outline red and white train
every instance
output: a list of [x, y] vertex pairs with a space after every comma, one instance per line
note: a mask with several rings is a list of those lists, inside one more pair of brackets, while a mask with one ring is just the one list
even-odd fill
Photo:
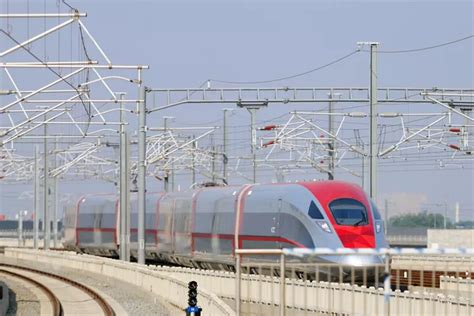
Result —
[[[375, 205], [358, 185], [340, 181], [322, 181], [278, 184], [261, 184], [221, 187], [210, 187], [182, 192], [146, 194], [146, 258], [194, 267], [232, 269], [234, 262], [233, 254], [236, 244], [240, 248], [260, 248], [267, 249], [300, 247], [311, 248], [381, 248], [387, 246], [383, 231], [382, 220]], [[118, 222], [120, 207], [116, 195], [86, 195], [67, 209], [65, 219], [65, 247], [69, 249], [99, 255], [117, 256], [119, 252], [119, 227]], [[136, 255], [137, 245], [137, 214], [136, 203], [131, 203], [131, 243], [132, 255]], [[358, 265], [379, 263], [381, 258], [366, 256], [356, 260]], [[351, 265], [351, 257], [346, 256], [331, 260]]]

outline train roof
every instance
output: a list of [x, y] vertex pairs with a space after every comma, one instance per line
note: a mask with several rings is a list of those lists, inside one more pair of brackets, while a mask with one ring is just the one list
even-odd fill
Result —
[[[257, 183], [251, 185], [260, 186], [268, 186], [291, 185], [300, 185], [306, 188], [314, 194], [317, 195], [329, 193], [336, 194], [343, 194], [346, 192], [352, 192], [356, 191], [363, 192], [362, 188], [356, 184], [344, 181], [334, 180], [323, 180], [319, 181], [310, 181], [292, 182], [270, 183]], [[217, 186], [202, 187], [197, 189], [193, 189], [181, 191], [169, 192], [173, 194], [182, 194], [200, 191], [206, 191], [228, 189], [239, 189], [247, 184], [243, 184], [241, 185]], [[113, 199], [118, 197], [118, 195], [113, 193], [92, 193], [81, 196], [80, 200], [93, 198], [102, 198]], [[166, 192], [150, 192], [146, 195], [156, 195], [163, 194]], [[133, 194], [132, 198], [137, 194]]]

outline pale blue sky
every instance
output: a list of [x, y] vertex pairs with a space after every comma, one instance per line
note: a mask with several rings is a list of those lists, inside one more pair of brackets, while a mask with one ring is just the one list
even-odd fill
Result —
[[[145, 74], [146, 85], [154, 87], [196, 87], [208, 78], [236, 81], [266, 80], [301, 72], [321, 65], [355, 50], [357, 41], [380, 41], [380, 50], [397, 50], [423, 47], [445, 42], [473, 34], [473, 1], [227, 1], [114, 1], [70, 0], [70, 4], [89, 14], [85, 23], [115, 63], [136, 64], [148, 64], [151, 68]], [[473, 39], [449, 46], [417, 53], [401, 54], [379, 54], [378, 71], [379, 86], [469, 88], [474, 87]], [[450, 204], [460, 200], [464, 218], [474, 218], [473, 170], [440, 171], [433, 166], [433, 171], [413, 172], [381, 172], [379, 193], [388, 195], [398, 192], [407, 192], [416, 196], [426, 196], [429, 202], [437, 203], [447, 199]], [[272, 86], [367, 86], [369, 54], [359, 53], [345, 61], [317, 72], [290, 80], [268, 84]], [[197, 123], [221, 118], [223, 112], [210, 106], [188, 106], [162, 113], [179, 117], [176, 122]], [[289, 107], [275, 106], [259, 114], [260, 121], [289, 111]], [[22, 9], [26, 1], [10, 1], [10, 7]], [[245, 112], [235, 118], [237, 123], [248, 122]], [[162, 122], [158, 114], [150, 121]], [[56, 1], [48, 1], [48, 5], [54, 5]], [[1, 0], [4, 9], [6, 0]], [[76, 185], [70, 190], [78, 190]]]

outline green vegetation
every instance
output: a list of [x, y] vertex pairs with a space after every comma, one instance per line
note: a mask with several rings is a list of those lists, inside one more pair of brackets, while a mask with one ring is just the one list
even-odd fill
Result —
[[458, 223], [456, 223], [456, 227], [459, 228], [470, 229], [474, 229], [474, 221], [461, 221]]
[[[424, 212], [413, 214], [405, 214], [392, 217], [389, 218], [389, 226], [400, 227], [416, 227], [439, 228], [444, 228], [444, 216], [441, 214], [435, 214], [424, 211]], [[456, 228], [448, 217], [446, 220], [446, 228]]]

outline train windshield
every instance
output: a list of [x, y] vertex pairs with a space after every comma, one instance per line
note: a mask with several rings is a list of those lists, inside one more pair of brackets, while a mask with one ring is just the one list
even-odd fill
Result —
[[346, 199], [339, 199], [332, 201], [329, 205], [330, 210], [335, 220], [338, 225], [351, 226], [364, 226], [368, 224], [368, 220], [367, 211], [363, 204], [353, 199]]

